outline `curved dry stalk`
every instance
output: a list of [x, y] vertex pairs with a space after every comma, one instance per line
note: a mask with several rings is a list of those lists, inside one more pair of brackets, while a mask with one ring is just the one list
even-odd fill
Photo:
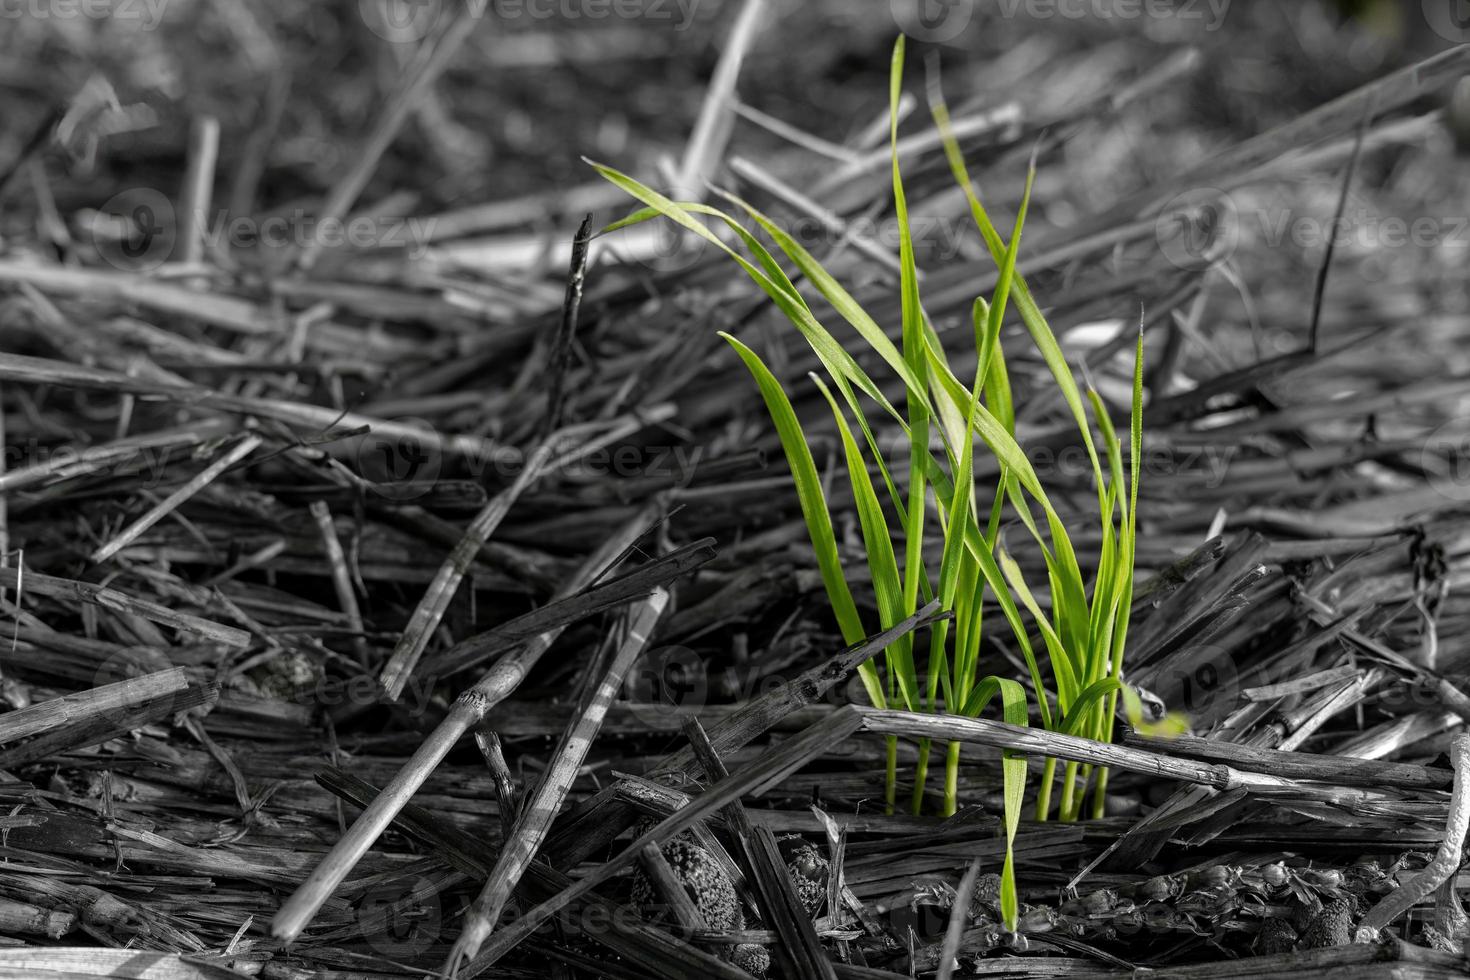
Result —
[[1451, 756], [1455, 777], [1445, 835], [1435, 856], [1421, 872], [1389, 894], [1364, 916], [1354, 936], [1355, 942], [1366, 943], [1376, 942], [1382, 930], [1415, 905], [1424, 900], [1460, 869], [1465, 839], [1470, 829], [1470, 733], [1461, 733], [1451, 742]]

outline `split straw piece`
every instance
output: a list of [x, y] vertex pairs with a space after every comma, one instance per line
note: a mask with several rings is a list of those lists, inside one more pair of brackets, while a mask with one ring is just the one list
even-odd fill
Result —
[[543, 843], [601, 726], [608, 710], [633, 662], [642, 653], [654, 628], [669, 603], [669, 592], [659, 587], [637, 608], [627, 623], [626, 634], [590, 700], [568, 726], [537, 789], [524, 806], [512, 834], [506, 840], [496, 864], [468, 916], [464, 928], [449, 954], [448, 973], [453, 976], [459, 965], [473, 958], [500, 918], [510, 896]]
[[253, 434], [248, 434], [230, 450], [168, 496], [109, 542], [95, 550], [91, 556], [91, 562], [100, 563], [107, 560], [132, 543], [140, 536], [260, 446], [263, 439]]
[[[462, 693], [449, 713], [281, 908], [272, 922], [272, 935], [287, 942], [295, 939], [458, 741], [481, 721], [490, 708], [512, 693], [564, 629], [564, 624], [540, 634], [495, 662], [475, 685]], [[600, 577], [640, 538], [657, 518], [660, 505], [656, 504], [644, 509], [595, 551], [560, 588], [553, 599], [569, 597]]]
[[7, 745], [16, 741], [45, 733], [102, 714], [115, 714], [154, 698], [175, 694], [187, 689], [188, 683], [183, 667], [169, 669], [123, 680], [38, 703], [0, 716], [0, 745]]

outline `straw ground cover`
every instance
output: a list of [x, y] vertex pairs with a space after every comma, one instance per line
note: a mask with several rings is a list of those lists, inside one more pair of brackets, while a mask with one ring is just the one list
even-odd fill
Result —
[[[506, 64], [531, 48], [486, 21], [434, 86], [417, 82], [444, 37], [389, 41], [361, 25], [356, 5], [173, 5], [158, 32], [131, 40], [17, 17], [0, 38], [14, 63], [2, 252], [5, 589], [5, 842], [22, 856], [0, 875], [12, 973], [69, 975], [163, 968], [213, 976], [436, 974], [470, 927], [474, 897], [518, 868], [517, 908], [557, 916], [557, 928], [495, 927], [492, 975], [646, 976], [739, 978], [718, 937], [634, 910], [626, 873], [646, 856], [634, 812], [679, 821], [748, 882], [781, 883], [764, 832], [798, 839], [828, 860], [826, 907], [808, 917], [756, 894], [745, 921], [781, 976], [1119, 975], [1159, 968], [1218, 980], [1298, 973], [1463, 975], [1455, 880], [1470, 774], [1463, 745], [1467, 571], [1463, 250], [1345, 241], [1313, 311], [1322, 251], [1289, 233], [1326, 219], [1350, 184], [1348, 219], [1460, 214], [1466, 177], [1437, 108], [1470, 63], [1465, 49], [1391, 73], [1342, 54], [1352, 32], [1307, 2], [1239, 10], [1216, 34], [1160, 36], [1156, 24], [1026, 23], [977, 4], [969, 38], [944, 48], [955, 122], [1003, 258], [936, 240], [933, 218], [974, 227], [931, 126], [906, 122], [901, 158], [918, 292], [960, 384], [1028, 453], [1094, 595], [1102, 520], [1081, 435], [1024, 318], [1031, 299], [1107, 400], [1124, 464], [1114, 503], [1138, 512], [1126, 680], [1190, 714], [1194, 739], [1114, 733], [1115, 745], [1046, 729], [1018, 640], [969, 543], [1004, 495], [993, 556], [1038, 661], [1055, 730], [1063, 717], [1047, 639], [1007, 574], [1021, 578], [1064, 643], [1045, 557], [928, 350], [903, 344], [899, 253], [871, 237], [870, 214], [894, 229], [890, 159], [871, 104], [893, 35], [883, 4], [767, 4], [781, 25], [754, 38], [739, 87], [710, 80], [704, 127], [685, 100], [752, 3], [705, 5], [685, 44], [627, 26], [596, 38], [538, 23], [544, 70]], [[575, 335], [564, 257], [512, 273], [505, 256], [568, 241], [587, 209], [609, 222], [630, 210], [625, 190], [575, 168], [579, 151], [645, 175], [686, 136], [730, 128], [729, 147], [691, 138], [687, 159], [789, 228], [816, 213], [777, 191], [791, 187], [860, 236], [861, 248], [807, 246], [905, 355], [923, 353], [928, 422], [919, 621], [836, 651], [797, 499], [750, 445], [778, 442], [749, 370], [715, 325], [757, 350], [803, 427], [855, 611], [869, 631], [882, 621], [841, 430], [817, 378], [837, 404], [888, 528], [900, 610], [907, 573], [912, 420], [904, 380], [740, 204], [710, 199], [752, 231], [899, 416], [842, 374], [865, 417], [803, 339], [724, 255], [649, 276], [652, 222], [595, 245]], [[323, 251], [298, 276], [262, 282], [266, 248], [188, 234], [160, 270], [123, 261], [140, 183], [182, 216], [228, 189], [230, 217], [364, 209], [438, 221], [432, 249]], [[1000, 927], [1001, 766], [956, 766], [958, 818], [941, 823], [943, 748], [953, 739], [982, 752], [1024, 751], [1034, 785], [1046, 757], [1076, 761], [1075, 810], [1092, 813], [1098, 766], [1112, 766], [1106, 821], [1072, 822], [1023, 823], [1015, 838], [1016, 932]], [[649, 640], [700, 686], [624, 688], [591, 735], [638, 597], [660, 584], [672, 595]], [[1156, 209], [1207, 184], [1233, 203], [1242, 235], [1181, 268], [1170, 230], [1201, 230]], [[960, 612], [978, 585], [985, 619], [972, 677], [1017, 677], [1031, 727], [1005, 724], [1003, 696], [971, 719], [947, 700], [967, 683]], [[61, 108], [94, 67], [120, 86], [89, 169], [40, 117]], [[578, 464], [525, 480], [496, 461], [566, 426], [644, 462], [631, 467]], [[458, 552], [474, 560], [394, 702], [378, 700], [379, 679], [433, 605], [440, 568]], [[944, 553], [966, 438], [974, 483], [934, 693], [928, 611], [944, 603]], [[457, 693], [511, 669], [501, 703], [434, 767]], [[1146, 442], [1134, 503], [1128, 351], [1140, 306], [1148, 339]], [[318, 888], [289, 945], [277, 916], [344, 840], [356, 848], [342, 888]], [[1038, 168], [994, 353], [982, 356], [1036, 134]], [[871, 656], [888, 709], [827, 705], [826, 696]], [[459, 127], [494, 142], [494, 159], [439, 158]], [[892, 815], [867, 802], [880, 793], [886, 736], [898, 736]], [[913, 713], [887, 663], [912, 629]], [[776, 286], [786, 287], [721, 219], [693, 210]], [[1084, 384], [1078, 398], [1109, 483], [1107, 437]], [[676, 724], [694, 713], [719, 759], [697, 759]], [[1050, 518], [1017, 475], [1015, 488], [1052, 551]], [[772, 148], [771, 122], [812, 127], [815, 138]], [[1000, 364], [1013, 391], [1014, 429], [988, 373]], [[188, 83], [142, 100], [138, 73]], [[676, 476], [653, 460], [683, 450], [700, 465]], [[505, 125], [520, 94], [532, 94], [529, 126]], [[923, 817], [908, 814], [910, 779], [928, 786]], [[217, 148], [192, 119], [221, 111]], [[1396, 942], [1316, 948], [1386, 930]], [[520, 494], [486, 540], [484, 513]], [[914, 772], [922, 738], [935, 744], [932, 772]], [[220, 44], [256, 20], [250, 45]], [[142, 140], [117, 131], [156, 118]]]

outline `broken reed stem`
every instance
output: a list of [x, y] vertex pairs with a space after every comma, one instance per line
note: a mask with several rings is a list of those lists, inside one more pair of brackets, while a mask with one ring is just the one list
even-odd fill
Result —
[[1452, 740], [1450, 753], [1454, 774], [1454, 786], [1451, 796], [1445, 835], [1434, 857], [1422, 871], [1387, 895], [1362, 918], [1354, 937], [1356, 943], [1376, 943], [1380, 933], [1401, 915], [1431, 895], [1460, 868], [1466, 836], [1470, 829], [1470, 733], [1460, 733]]
[[[239, 648], [247, 647], [253, 641], [250, 632], [165, 607], [158, 603], [128, 595], [113, 588], [90, 583], [44, 575], [34, 572], [24, 572], [24, 587], [28, 592], [92, 604], [113, 610], [130, 613], [147, 620], [193, 634], [203, 639]], [[19, 570], [0, 566], [0, 587], [19, 588], [22, 574]]]
[[[495, 662], [477, 683], [459, 696], [449, 714], [421, 745], [283, 905], [272, 921], [272, 935], [287, 942], [296, 938], [462, 736], [482, 721], [487, 711], [514, 691], [546, 650], [566, 628], [563, 624], [535, 637]], [[662, 508], [657, 502], [642, 511], [610, 537], [564, 583], [553, 598], [566, 598], [600, 577], [645, 533]]]
[[547, 409], [542, 428], [543, 437], [548, 436], [560, 426], [564, 405], [564, 389], [577, 327], [586, 274], [587, 259], [592, 233], [593, 214], [587, 213], [573, 239], [561, 322], [558, 332], [548, 353], [548, 378]]
[[61, 447], [35, 463], [0, 474], [0, 493], [20, 490], [54, 479], [70, 478], [88, 474], [113, 465], [121, 466], [135, 459], [146, 458], [150, 452], [200, 445], [225, 433], [232, 426], [233, 420], [205, 419], [181, 426], [130, 437], [98, 445], [73, 444]]
[[513, 780], [505, 759], [499, 735], [482, 723], [475, 731], [474, 736], [478, 748], [486, 763], [496, 795], [503, 840], [510, 840], [520, 811], [520, 804]]
[[318, 528], [339, 605], [347, 618], [350, 629], [354, 632], [353, 643], [359, 663], [366, 668], [369, 655], [364, 634], [364, 625], [346, 558], [337, 534], [332, 514], [326, 501], [317, 500], [309, 503], [309, 510]]
[[471, 909], [461, 933], [450, 952], [446, 972], [453, 976], [459, 965], [473, 958], [500, 918], [506, 904], [525, 871], [538, 852], [577, 775], [610, 707], [634, 661], [640, 656], [669, 602], [669, 593], [660, 587], [639, 606], [627, 621], [626, 632], [616, 654], [591, 699], [565, 731], [540, 782], [524, 806], [518, 820], [484, 886]]
[[[826, 956], [810, 919], [798, 896], [781, 859], [776, 842], [769, 829], [753, 825], [743, 803], [737, 798], [726, 806], [723, 811], [752, 871], [767, 923], [774, 928], [781, 940], [781, 952], [791, 960], [795, 975], [814, 980], [836, 980], [831, 963]], [[689, 716], [681, 728], [710, 780], [715, 781], [729, 779], [729, 772], [696, 716]]]
[[104, 562], [132, 543], [144, 533], [215, 480], [227, 470], [242, 460], [262, 444], [262, 438], [253, 434], [247, 434], [234, 447], [164, 499], [109, 542], [95, 550], [89, 559], [95, 563]]

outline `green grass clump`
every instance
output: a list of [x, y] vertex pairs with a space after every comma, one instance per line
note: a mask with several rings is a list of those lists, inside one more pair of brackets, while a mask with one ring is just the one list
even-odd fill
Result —
[[[1033, 160], [1011, 237], [1001, 238], [977, 196], [941, 101], [933, 110], [953, 172], [1000, 275], [991, 297], [975, 299], [972, 315], [975, 359], [969, 385], [962, 383], [921, 307], [912, 236], [897, 151], [891, 163], [894, 209], [900, 233], [901, 341], [899, 347], [812, 255], [765, 215], [735, 196], [727, 195], [903, 384], [903, 404], [897, 407], [819, 320], [773, 253], [734, 216], [708, 205], [676, 202], [608, 167], [597, 170], [646, 206], [606, 230], [611, 231], [662, 215], [729, 254], [782, 311], [815, 351], [826, 377], [811, 376], [832, 410], [865, 547], [868, 578], [881, 629], [897, 623], [936, 596], [953, 618], [930, 630], [925, 673], [918, 673], [914, 637], [906, 636], [885, 650], [883, 670], [873, 661], [859, 668], [867, 694], [874, 706], [978, 716], [998, 695], [1006, 722], [1028, 725], [1028, 692], [1013, 678], [980, 674], [983, 599], [993, 597], [1027, 666], [1039, 721], [1046, 729], [1107, 741], [1118, 697], [1137, 716], [1138, 696], [1120, 682], [1133, 584], [1142, 405], [1142, 336], [1136, 352], [1127, 466], [1118, 436], [1096, 391], [1081, 393], [1054, 335], [1015, 267], [1035, 170]], [[1015, 436], [1015, 413], [1000, 333], [1008, 307], [1015, 307], [1076, 423], [1092, 465], [1102, 532], [1097, 574], [1085, 581], [1066, 529]], [[843, 569], [822, 482], [804, 431], [781, 384], [758, 355], [733, 336], [724, 335], [755, 379], [787, 457], [826, 592], [845, 642], [856, 643], [868, 634]], [[1001, 900], [1008, 926], [1015, 925], [1016, 899], [1010, 846], [1020, 819], [1028, 768], [1024, 757], [1007, 755], [1002, 762], [1007, 843]], [[1006, 503], [1045, 560], [1050, 611], [1043, 609], [999, 538]], [[1093, 813], [1101, 813], [1107, 774], [1066, 765], [1057, 814], [1066, 821], [1081, 816], [1085, 786], [1094, 778]], [[901, 492], [867, 415], [873, 405], [906, 435], [906, 485]], [[976, 485], [974, 456], [976, 436], [996, 458], [1001, 474], [993, 488]], [[891, 141], [895, 146], [905, 44], [901, 36], [894, 50], [891, 75]], [[942, 812], [956, 809], [959, 744], [946, 748]], [[923, 545], [932, 510], [943, 545], [937, 572], [925, 565]], [[1036, 817], [1048, 819], [1056, 764], [1048, 759], [1039, 785]], [[929, 745], [921, 745], [911, 805], [918, 813], [927, 783]], [[897, 803], [896, 740], [889, 739], [885, 796], [891, 810]], [[725, 223], [745, 255], [711, 231], [700, 217]], [[1031, 642], [1027, 617], [1040, 633], [1048, 669], [1044, 672]], [[1088, 417], [1088, 408], [1103, 438], [1100, 456]]]

